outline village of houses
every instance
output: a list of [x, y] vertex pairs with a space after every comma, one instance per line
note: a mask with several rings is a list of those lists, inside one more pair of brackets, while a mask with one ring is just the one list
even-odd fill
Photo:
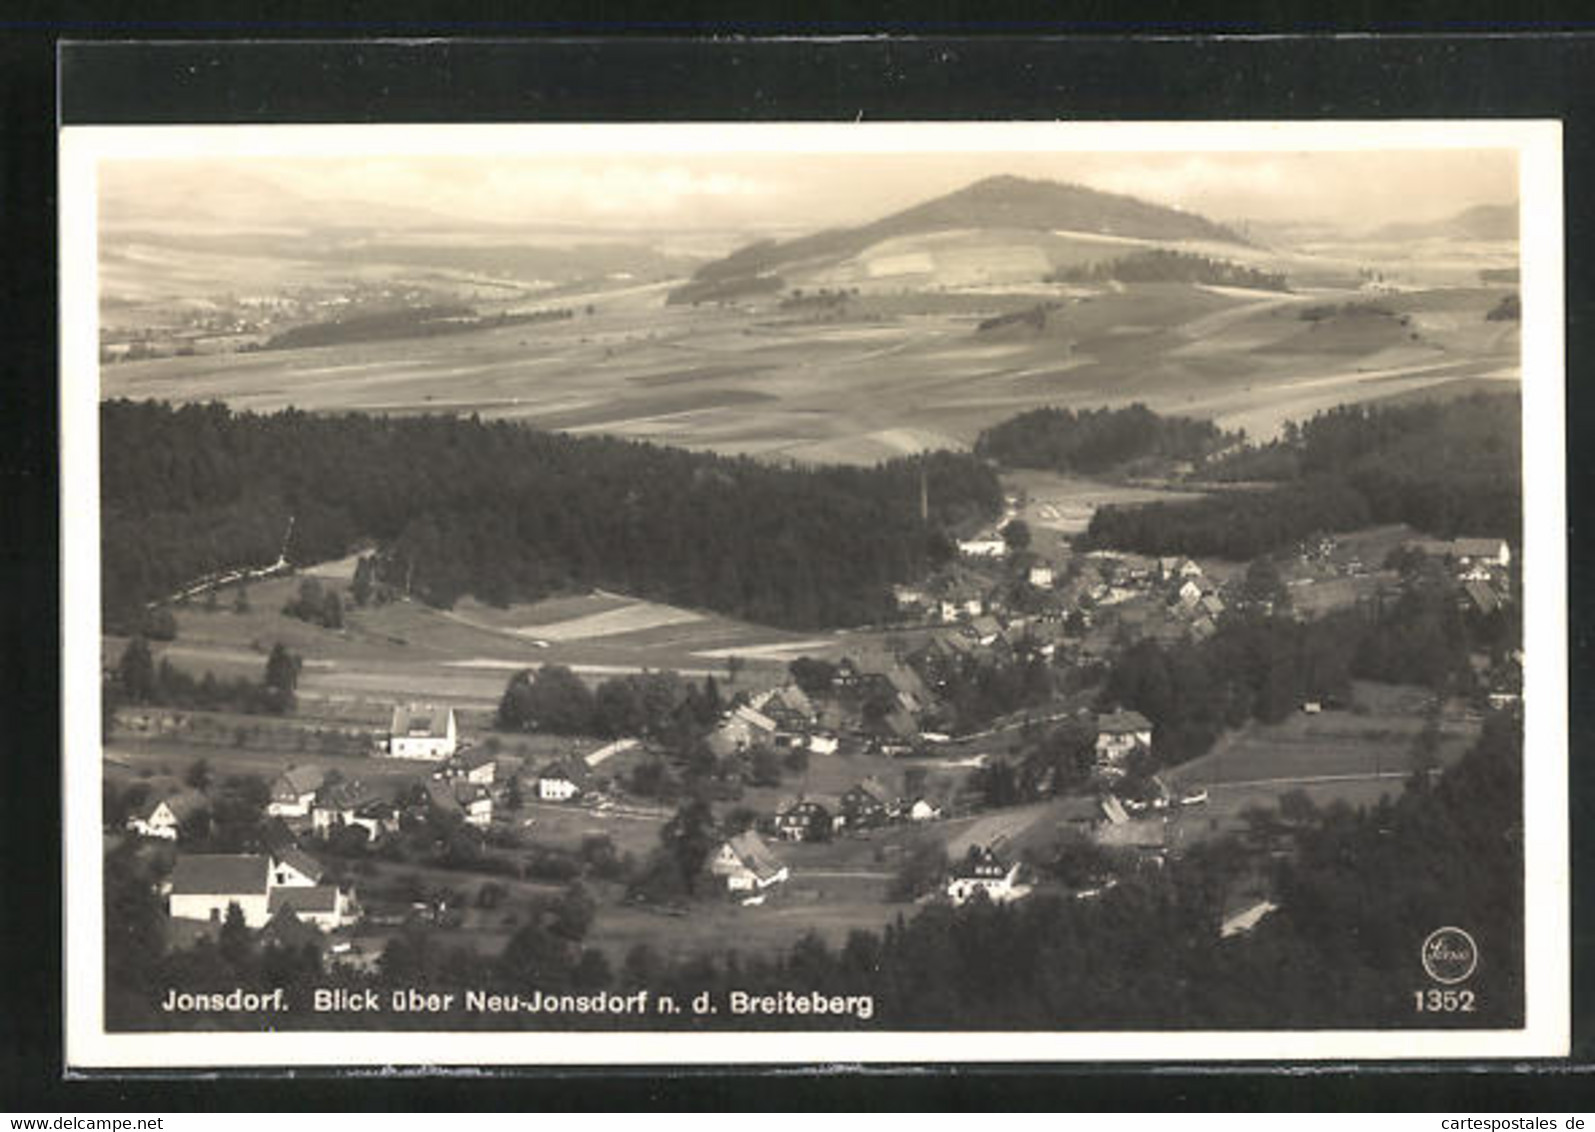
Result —
[[[905, 620], [889, 629], [839, 639], [828, 688], [804, 690], [793, 678], [741, 682], [706, 742], [718, 760], [772, 751], [788, 769], [777, 785], [759, 784], [715, 805], [725, 834], [709, 855], [695, 901], [684, 907], [632, 907], [617, 885], [596, 919], [616, 925], [617, 941], [690, 935], [695, 921], [715, 943], [729, 930], [756, 940], [792, 940], [810, 926], [878, 927], [900, 912], [904, 901], [1017, 901], [1048, 887], [1086, 901], [1114, 886], [1123, 870], [1154, 868], [1192, 842], [1237, 825], [1233, 810], [1219, 817], [1208, 783], [1172, 772], [1123, 790], [1126, 766], [1158, 743], [1155, 725], [1139, 713], [1062, 689], [1053, 701], [961, 734], [949, 727], [940, 673], [964, 660], [1041, 658], [1059, 671], [1097, 663], [1128, 641], [1144, 637], [1203, 639], [1235, 600], [1244, 566], [1113, 553], [1071, 554], [1067, 540], [1045, 531], [1021, 554], [997, 533], [960, 542], [958, 561], [919, 586], [896, 592]], [[294, 758], [270, 781], [265, 842], [249, 853], [192, 852], [186, 844], [188, 821], [212, 805], [205, 786], [180, 783], [175, 765], [111, 836], [141, 838], [176, 855], [162, 892], [175, 936], [215, 930], [235, 904], [250, 930], [319, 944], [328, 961], [370, 966], [398, 925], [418, 918], [489, 945], [502, 938], [507, 904], [484, 893], [534, 891], [542, 877], [523, 862], [553, 846], [573, 856], [600, 840], [643, 857], [674, 808], [629, 791], [627, 770], [650, 752], [636, 737], [594, 744], [544, 743], [536, 754], [450, 703], [394, 703], [388, 725], [366, 735], [364, 757]], [[1280, 568], [1298, 617], [1376, 599], [1395, 586], [1395, 572], [1377, 565], [1396, 544], [1447, 562], [1464, 600], [1487, 612], [1509, 600], [1510, 550], [1499, 540], [1399, 540], [1376, 533], [1305, 545]], [[993, 806], [970, 783], [1026, 727], [1070, 719], [1094, 734], [1095, 771], [1083, 787], [1038, 803]], [[426, 823], [480, 831], [491, 867], [419, 868], [381, 865], [381, 845]], [[1095, 845], [1109, 864], [1071, 887], [1038, 872], [1032, 859], [1062, 839]], [[939, 879], [906, 896], [895, 880], [906, 862], [929, 843], [944, 853]], [[1274, 907], [1264, 890], [1238, 900], [1221, 931], [1246, 932]], [[1517, 694], [1509, 674], [1492, 673], [1491, 704], [1499, 707]], [[352, 837], [372, 850], [360, 868], [350, 868], [343, 851]], [[120, 724], [135, 732], [161, 726], [147, 714]], [[1345, 706], [1307, 701], [1300, 713], [1317, 716]], [[212, 780], [226, 775], [225, 754], [216, 754]]]

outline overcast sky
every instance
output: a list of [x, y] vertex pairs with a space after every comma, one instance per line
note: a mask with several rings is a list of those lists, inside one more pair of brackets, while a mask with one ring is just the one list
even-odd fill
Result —
[[1325, 221], [1358, 227], [1442, 217], [1479, 203], [1515, 203], [1517, 193], [1516, 154], [1505, 149], [1335, 153], [1154, 153], [660, 154], [319, 158], [247, 157], [108, 162], [101, 169], [102, 202], [119, 213], [166, 211], [246, 220], [300, 208], [313, 224], [315, 200], [423, 209], [452, 217], [524, 224], [691, 228], [814, 228], [862, 223], [997, 173], [1075, 182], [1197, 212], [1222, 221]]

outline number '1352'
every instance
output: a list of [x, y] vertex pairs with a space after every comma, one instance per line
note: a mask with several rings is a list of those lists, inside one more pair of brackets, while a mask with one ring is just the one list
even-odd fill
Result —
[[1471, 990], [1443, 990], [1442, 989], [1414, 990], [1414, 1012], [1425, 1013], [1470, 1013], [1475, 1011], [1475, 993]]

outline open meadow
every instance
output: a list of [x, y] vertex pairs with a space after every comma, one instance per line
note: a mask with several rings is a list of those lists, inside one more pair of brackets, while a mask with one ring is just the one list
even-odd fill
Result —
[[[248, 611], [235, 611], [230, 591], [210, 610], [202, 600], [174, 610], [179, 634], [173, 642], [152, 642], [153, 655], [197, 676], [209, 671], [219, 678], [260, 678], [272, 647], [279, 642], [304, 659], [297, 688], [303, 714], [376, 723], [386, 720], [395, 701], [446, 702], [481, 720], [493, 712], [512, 673], [546, 664], [565, 664], [590, 682], [625, 673], [671, 670], [696, 679], [714, 675], [728, 693], [784, 680], [787, 664], [798, 655], [838, 655], [846, 638], [833, 634], [797, 634], [724, 617], [601, 592], [496, 608], [467, 599], [447, 611], [407, 599], [359, 609], [346, 599], [344, 628], [331, 630], [282, 613], [303, 579], [290, 575], [250, 584]], [[326, 587], [346, 584], [353, 569], [347, 559], [348, 574], [323, 566], [306, 570]], [[114, 665], [127, 643], [124, 637], [106, 636], [103, 663]]]

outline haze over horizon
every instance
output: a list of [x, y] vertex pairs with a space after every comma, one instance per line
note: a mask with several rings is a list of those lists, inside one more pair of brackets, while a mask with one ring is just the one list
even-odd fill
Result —
[[495, 224], [599, 233], [654, 230], [793, 231], [862, 224], [999, 174], [1072, 183], [1143, 199], [1229, 223], [1320, 224], [1353, 230], [1442, 219], [1474, 206], [1512, 204], [1518, 199], [1515, 153], [1495, 148], [1356, 152], [1130, 153], [1053, 152], [862, 154], [644, 154], [520, 156], [266, 157], [168, 158], [105, 161], [100, 168], [101, 216], [127, 225], [165, 216], [250, 225], [328, 222], [323, 210], [333, 209], [378, 227], [421, 228], [441, 222]]

